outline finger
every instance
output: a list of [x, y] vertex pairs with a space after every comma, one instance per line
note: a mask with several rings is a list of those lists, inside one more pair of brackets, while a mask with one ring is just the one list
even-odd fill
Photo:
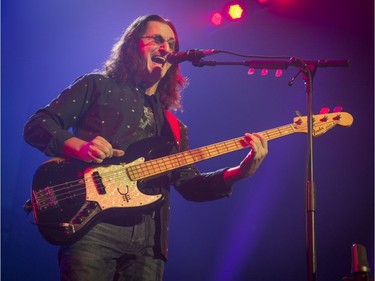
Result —
[[97, 151], [99, 157], [104, 158], [109, 157], [107, 158], [111, 158], [113, 155], [113, 151], [112, 146], [107, 140], [100, 136], [98, 136], [92, 140], [94, 147]]
[[251, 134], [247, 133], [246, 132], [243, 138], [240, 142], [242, 143], [240, 144], [244, 146], [242, 147], [248, 147], [250, 146], [251, 148], [251, 143], [252, 139]]
[[267, 149], [268, 147], [268, 141], [263, 135], [258, 133], [254, 133], [254, 134], [260, 141], [260, 143], [263, 147]]
[[80, 158], [84, 161], [88, 163], [95, 162], [95, 163], [99, 163], [103, 162], [103, 159], [99, 158], [92, 153], [91, 151], [87, 151], [84, 157], [85, 158]]
[[96, 156], [96, 153], [93, 153], [93, 149], [94, 147], [91, 142], [87, 142], [86, 144], [81, 147], [79, 154], [79, 158], [86, 162], [90, 163], [91, 162], [97, 162], [98, 160]]
[[261, 137], [262, 136], [256, 133], [246, 133], [244, 137], [247, 142], [250, 143], [252, 140], [255, 143], [260, 143], [261, 141], [260, 139]]
[[259, 154], [258, 157], [260, 157], [264, 158], [264, 156], [268, 154], [268, 142], [266, 138], [262, 135], [258, 133], [255, 133], [251, 134], [253, 144], [252, 148]]
[[245, 135], [245, 139], [248, 144], [252, 149], [252, 155], [253, 155], [258, 151], [258, 147], [260, 142], [257, 136], [253, 134], [247, 133]]
[[104, 153], [100, 150], [99, 150], [93, 146], [92, 145], [89, 149], [87, 154], [90, 159], [92, 159], [93, 162], [99, 163], [103, 162], [103, 161], [106, 157]]
[[245, 133], [244, 138], [247, 143], [251, 143], [250, 142], [252, 139], [252, 134], [249, 133]]
[[113, 156], [118, 157], [124, 156], [125, 152], [124, 150], [114, 149], [113, 150]]

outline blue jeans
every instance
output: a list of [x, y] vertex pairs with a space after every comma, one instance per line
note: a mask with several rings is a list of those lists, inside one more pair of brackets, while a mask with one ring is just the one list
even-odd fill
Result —
[[73, 244], [68, 246], [62, 246], [59, 251], [60, 281], [128, 281], [132, 280], [137, 281], [161, 281], [164, 269], [164, 261], [154, 257], [155, 233], [155, 223], [154, 218], [150, 215], [145, 215], [137, 218], [139, 221], [120, 226], [107, 223], [100, 223], [96, 225], [82, 238]]

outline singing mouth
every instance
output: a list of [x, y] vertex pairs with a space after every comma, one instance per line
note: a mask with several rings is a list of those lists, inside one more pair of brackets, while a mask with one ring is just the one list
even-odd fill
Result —
[[160, 56], [153, 56], [151, 59], [152, 61], [163, 65], [166, 63], [166, 59], [164, 57]]

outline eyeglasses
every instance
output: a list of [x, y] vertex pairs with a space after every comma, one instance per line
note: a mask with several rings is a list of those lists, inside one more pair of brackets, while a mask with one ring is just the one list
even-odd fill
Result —
[[166, 40], [160, 35], [156, 34], [157, 35], [147, 36], [143, 36], [140, 38], [151, 39], [156, 44], [161, 45], [167, 42], [170, 49], [170, 51], [174, 52], [176, 47], [176, 43], [174, 39]]

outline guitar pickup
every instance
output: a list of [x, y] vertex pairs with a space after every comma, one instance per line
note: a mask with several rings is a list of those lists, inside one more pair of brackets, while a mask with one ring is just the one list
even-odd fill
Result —
[[106, 190], [104, 185], [102, 181], [102, 177], [100, 175], [98, 171], [94, 171], [92, 175], [94, 183], [99, 194], [104, 195], [102, 194], [106, 194]]

